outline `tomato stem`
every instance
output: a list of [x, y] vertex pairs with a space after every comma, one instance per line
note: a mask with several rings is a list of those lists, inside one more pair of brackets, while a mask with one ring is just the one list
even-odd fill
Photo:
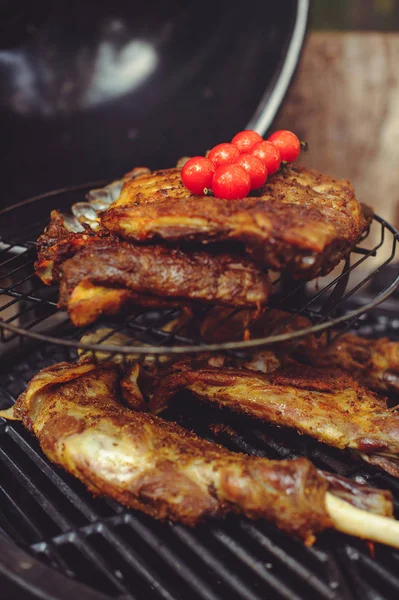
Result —
[[302, 141], [300, 142], [301, 150], [304, 152], [308, 152], [309, 148], [309, 146], [307, 142], [306, 141]]

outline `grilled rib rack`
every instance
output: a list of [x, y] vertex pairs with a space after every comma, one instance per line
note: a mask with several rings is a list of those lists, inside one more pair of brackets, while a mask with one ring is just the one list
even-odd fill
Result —
[[[2, 583], [2, 589], [13, 589], [13, 598], [19, 597], [14, 586], [26, 586], [20, 597], [27, 598], [27, 585], [40, 598], [112, 598], [145, 600], [222, 599], [361, 599], [397, 598], [399, 594], [399, 552], [379, 545], [374, 553], [365, 542], [332, 531], [322, 534], [313, 548], [307, 548], [267, 523], [235, 518], [210, 522], [191, 530], [179, 525], [161, 524], [144, 515], [127, 509], [108, 499], [94, 499], [79, 482], [50, 463], [41, 452], [35, 439], [18, 423], [0, 422], [0, 548], [3, 557], [0, 572], [8, 576]], [[141, 309], [121, 319], [107, 320], [84, 330], [73, 329], [65, 315], [56, 310], [57, 290], [43, 286], [33, 274], [34, 241], [45, 225], [51, 208], [66, 209], [94, 184], [42, 196], [0, 213], [1, 263], [2, 373], [0, 377], [0, 408], [11, 405], [37, 371], [47, 365], [75, 358], [81, 335], [104, 324], [112, 331], [124, 331], [137, 346], [108, 347], [109, 355], [120, 353], [164, 354], [203, 350], [245, 351], [256, 345], [271, 343], [274, 339], [236, 340], [209, 348], [201, 338], [164, 331], [163, 324], [177, 315], [172, 311], [155, 312]], [[334, 276], [319, 281], [318, 287], [278, 280], [272, 304], [312, 318], [314, 333], [335, 325], [341, 332], [355, 325], [368, 335], [388, 334], [399, 340], [399, 325], [394, 318], [395, 302], [390, 299], [381, 308], [374, 308], [394, 291], [399, 282], [397, 268], [389, 268], [397, 253], [398, 233], [385, 221], [376, 216], [371, 233]], [[182, 402], [166, 416], [232, 449], [274, 458], [309, 457], [317, 466], [393, 491], [398, 510], [399, 481], [371, 466], [358, 462], [350, 453], [329, 448], [303, 436], [199, 404]], [[88, 345], [95, 358], [99, 346]], [[38, 216], [38, 222], [29, 222], [32, 212]]]
[[[1, 326], [3, 343], [18, 338], [22, 344], [26, 338], [58, 344], [68, 351], [78, 348], [94, 351], [109, 352], [110, 357], [114, 354], [183, 354], [206, 351], [250, 350], [251, 348], [330, 329], [334, 326], [344, 330], [352, 326], [365, 313], [383, 301], [395, 290], [399, 283], [399, 274], [392, 271], [392, 277], [379, 288], [374, 288], [365, 302], [365, 295], [358, 296], [359, 291], [364, 291], [375, 275], [383, 270], [396, 256], [399, 235], [391, 225], [378, 216], [374, 217], [370, 235], [365, 237], [359, 245], [333, 275], [318, 280], [316, 289], [310, 290], [306, 282], [294, 282], [282, 277], [275, 280], [275, 290], [268, 305], [286, 309], [294, 317], [299, 314], [308, 316], [314, 325], [295, 332], [276, 334], [265, 338], [243, 339], [243, 332], [235, 332], [235, 338], [222, 343], [206, 344], [199, 334], [192, 331], [190, 337], [179, 334], [179, 328], [167, 333], [163, 327], [166, 322], [178, 316], [175, 310], [154, 311], [139, 308], [121, 320], [104, 320], [84, 329], [77, 329], [70, 326], [68, 317], [57, 310], [58, 288], [44, 286], [34, 274], [35, 240], [48, 222], [50, 210], [56, 207], [66, 212], [93, 187], [92, 183], [72, 188], [67, 188], [36, 197], [0, 212], [0, 247], [6, 259], [0, 265], [0, 294], [8, 298], [4, 303], [1, 312], [2, 321]], [[110, 331], [96, 344], [83, 344], [80, 340], [82, 335], [105, 324]], [[115, 331], [123, 331], [132, 340], [132, 344], [116, 347], [107, 341]], [[25, 218], [26, 226], [21, 228], [24, 212], [33, 212], [40, 218], [34, 223]], [[237, 311], [232, 310], [223, 320], [232, 319]], [[200, 310], [197, 316], [204, 320], [207, 310]], [[3, 316], [7, 309], [11, 314]]]

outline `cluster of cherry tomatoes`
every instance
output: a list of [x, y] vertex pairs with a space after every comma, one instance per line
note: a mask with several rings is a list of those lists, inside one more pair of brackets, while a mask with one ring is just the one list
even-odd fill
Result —
[[291, 162], [295, 161], [299, 155], [301, 147], [298, 137], [292, 132], [285, 130], [276, 131], [265, 141], [256, 131], [246, 130], [235, 135], [230, 143], [222, 143], [214, 147], [209, 153], [207, 157], [199, 156], [189, 159], [183, 167], [181, 176], [184, 185], [192, 193], [198, 195], [205, 195], [210, 189], [216, 198], [237, 199], [246, 197], [250, 191], [260, 188], [265, 184], [268, 175], [275, 173], [279, 168], [282, 161]]

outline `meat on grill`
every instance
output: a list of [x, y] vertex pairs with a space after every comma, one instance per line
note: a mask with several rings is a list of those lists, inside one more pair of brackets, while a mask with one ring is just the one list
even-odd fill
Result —
[[[329, 339], [325, 333], [319, 336], [309, 335], [273, 345], [272, 349], [256, 352], [250, 361], [251, 368], [269, 372], [281, 366], [287, 366], [294, 363], [301, 363], [320, 368], [338, 368], [346, 372], [373, 390], [380, 393], [395, 396], [399, 396], [399, 343], [385, 338], [370, 339], [350, 333]], [[216, 307], [206, 314], [201, 326], [201, 333], [204, 340], [210, 343], [228, 341], [242, 338], [244, 330], [248, 328], [251, 338], [257, 338], [303, 330], [312, 326], [310, 319], [300, 315], [294, 317], [289, 313], [275, 309], [266, 310], [259, 316], [251, 311], [240, 311], [233, 314], [231, 310]]]
[[182, 183], [179, 169], [156, 171], [126, 182], [119, 197], [102, 216], [102, 224], [108, 230], [126, 239], [137, 242], [159, 239], [171, 241], [194, 240], [203, 242], [236, 240], [244, 244], [247, 251], [260, 263], [276, 270], [287, 270], [295, 277], [312, 278], [330, 271], [355, 245], [370, 222], [370, 211], [360, 205], [349, 182], [332, 178], [313, 170], [295, 166], [290, 166], [270, 178], [259, 196], [235, 200], [227, 200], [207, 196], [199, 197], [191, 195]]
[[319, 339], [319, 345], [310, 339], [307, 345], [305, 337], [296, 352], [291, 354], [293, 358], [301, 357], [301, 361], [319, 368], [323, 368], [334, 365], [350, 373], [372, 389], [383, 394], [395, 396], [399, 395], [399, 343], [391, 341], [387, 338], [369, 339], [353, 334], [344, 334], [328, 345], [323, 343], [327, 338]]
[[[57, 210], [52, 210], [49, 224], [37, 240], [37, 259], [35, 263], [35, 271], [39, 278], [47, 285], [49, 285], [59, 280], [63, 263], [68, 259], [75, 255], [78, 251], [106, 237], [110, 237], [110, 233], [106, 230], [101, 228], [97, 231], [92, 230], [89, 226], [82, 225], [83, 231], [76, 232], [68, 230], [65, 224], [65, 217]], [[114, 239], [112, 235], [110, 239]]]
[[309, 435], [322, 442], [340, 449], [349, 448], [358, 452], [364, 460], [380, 467], [394, 476], [399, 477], [399, 414], [387, 408], [385, 401], [340, 370], [315, 369], [303, 366], [280, 369], [268, 374], [247, 370], [239, 367], [219, 366], [209, 366], [206, 359], [202, 363], [196, 359], [175, 364], [170, 375], [163, 378], [151, 401], [152, 412], [159, 412], [167, 406], [170, 399], [181, 389], [188, 390], [201, 399], [268, 422], [294, 429], [301, 433]]
[[169, 519], [192, 525], [207, 517], [224, 515], [231, 512], [244, 514], [251, 518], [266, 518], [282, 529], [312, 543], [317, 532], [332, 526], [325, 504], [328, 491], [366, 510], [388, 516], [392, 515], [391, 493], [371, 489], [339, 477], [323, 474], [304, 458], [288, 461], [275, 461], [233, 453], [222, 447], [202, 439], [175, 424], [149, 414], [131, 411], [121, 405], [119, 396], [121, 376], [117, 366], [109, 363], [101, 365], [61, 363], [38, 372], [17, 402], [14, 413], [38, 439], [42, 449], [49, 459], [60, 465], [83, 482], [94, 494], [110, 496], [125, 505], [145, 512], [158, 519]]
[[60, 276], [60, 268], [65, 260], [72, 257], [76, 252], [92, 243], [107, 237], [112, 239], [113, 237], [107, 230], [101, 227], [100, 223], [99, 214], [107, 208], [119, 195], [124, 182], [137, 176], [150, 173], [150, 170], [144, 167], [138, 167], [124, 175], [122, 179], [114, 181], [101, 188], [90, 190], [86, 196], [87, 202], [79, 202], [74, 204], [72, 208], [73, 214], [62, 215], [59, 210], [52, 210], [49, 224], [37, 240], [37, 260], [35, 264], [36, 273], [46, 285], [56, 282]]
[[61, 268], [60, 307], [67, 309], [74, 325], [85, 325], [93, 321], [103, 312], [113, 314], [127, 303], [160, 306], [171, 304], [178, 305], [192, 302], [209, 303], [239, 307], [246, 306], [258, 307], [267, 301], [271, 285], [266, 274], [259, 269], [248, 259], [237, 255], [208, 251], [184, 251], [159, 245], [151, 246], [139, 246], [127, 243], [104, 239], [91, 244], [66, 261]]

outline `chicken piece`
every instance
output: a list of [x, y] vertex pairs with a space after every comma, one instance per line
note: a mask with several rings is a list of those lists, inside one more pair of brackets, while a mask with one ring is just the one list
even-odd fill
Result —
[[120, 372], [114, 363], [100, 365], [61, 363], [38, 372], [16, 403], [14, 413], [38, 439], [42, 449], [49, 459], [60, 465], [83, 482], [94, 494], [107, 495], [127, 506], [141, 510], [158, 519], [169, 519], [192, 525], [207, 517], [224, 515], [230, 512], [241, 513], [251, 518], [264, 518], [272, 521], [283, 530], [300, 537], [308, 544], [312, 543], [317, 532], [332, 526], [333, 522], [325, 507], [331, 492], [357, 506], [381, 515], [392, 516], [392, 499], [390, 493], [371, 489], [336, 476], [328, 476], [319, 471], [305, 458], [288, 461], [275, 461], [233, 453], [222, 447], [202, 439], [180, 427], [150, 414], [130, 411], [119, 404]]
[[258, 306], [266, 302], [271, 288], [267, 275], [259, 269], [248, 259], [232, 254], [222, 254], [210, 251], [188, 251], [160, 246], [136, 246], [131, 244], [105, 239], [80, 250], [74, 257], [63, 263], [59, 307], [67, 309], [74, 325], [85, 325], [95, 320], [101, 313], [114, 314], [120, 310], [123, 305], [130, 303], [159, 306], [176, 305], [193, 302], [223, 304], [231, 306]]
[[132, 241], [140, 242], [156, 239], [173, 241], [194, 240], [203, 242], [236, 240], [244, 244], [247, 251], [260, 263], [276, 270], [286, 269], [296, 278], [312, 278], [330, 271], [354, 247], [369, 224], [371, 215], [370, 210], [362, 208], [355, 197], [353, 189], [348, 181], [333, 179], [318, 172], [301, 167], [290, 166], [271, 177], [259, 195], [238, 200], [229, 200], [205, 196], [201, 198], [191, 195], [182, 183], [179, 169], [157, 171], [126, 182], [119, 197], [102, 216], [101, 220], [104, 227], [113, 233]]
[[395, 477], [399, 477], [399, 415], [388, 409], [385, 401], [339, 370], [323, 370], [302, 366], [278, 370], [268, 375], [234, 367], [210, 367], [206, 362], [201, 365], [195, 360], [174, 364], [172, 373], [162, 380], [151, 401], [150, 407], [153, 413], [160, 413], [179, 390], [186, 389], [202, 399], [277, 425], [288, 427], [313, 437], [322, 442], [340, 449], [349, 448], [357, 451], [364, 460], [380, 467]]

